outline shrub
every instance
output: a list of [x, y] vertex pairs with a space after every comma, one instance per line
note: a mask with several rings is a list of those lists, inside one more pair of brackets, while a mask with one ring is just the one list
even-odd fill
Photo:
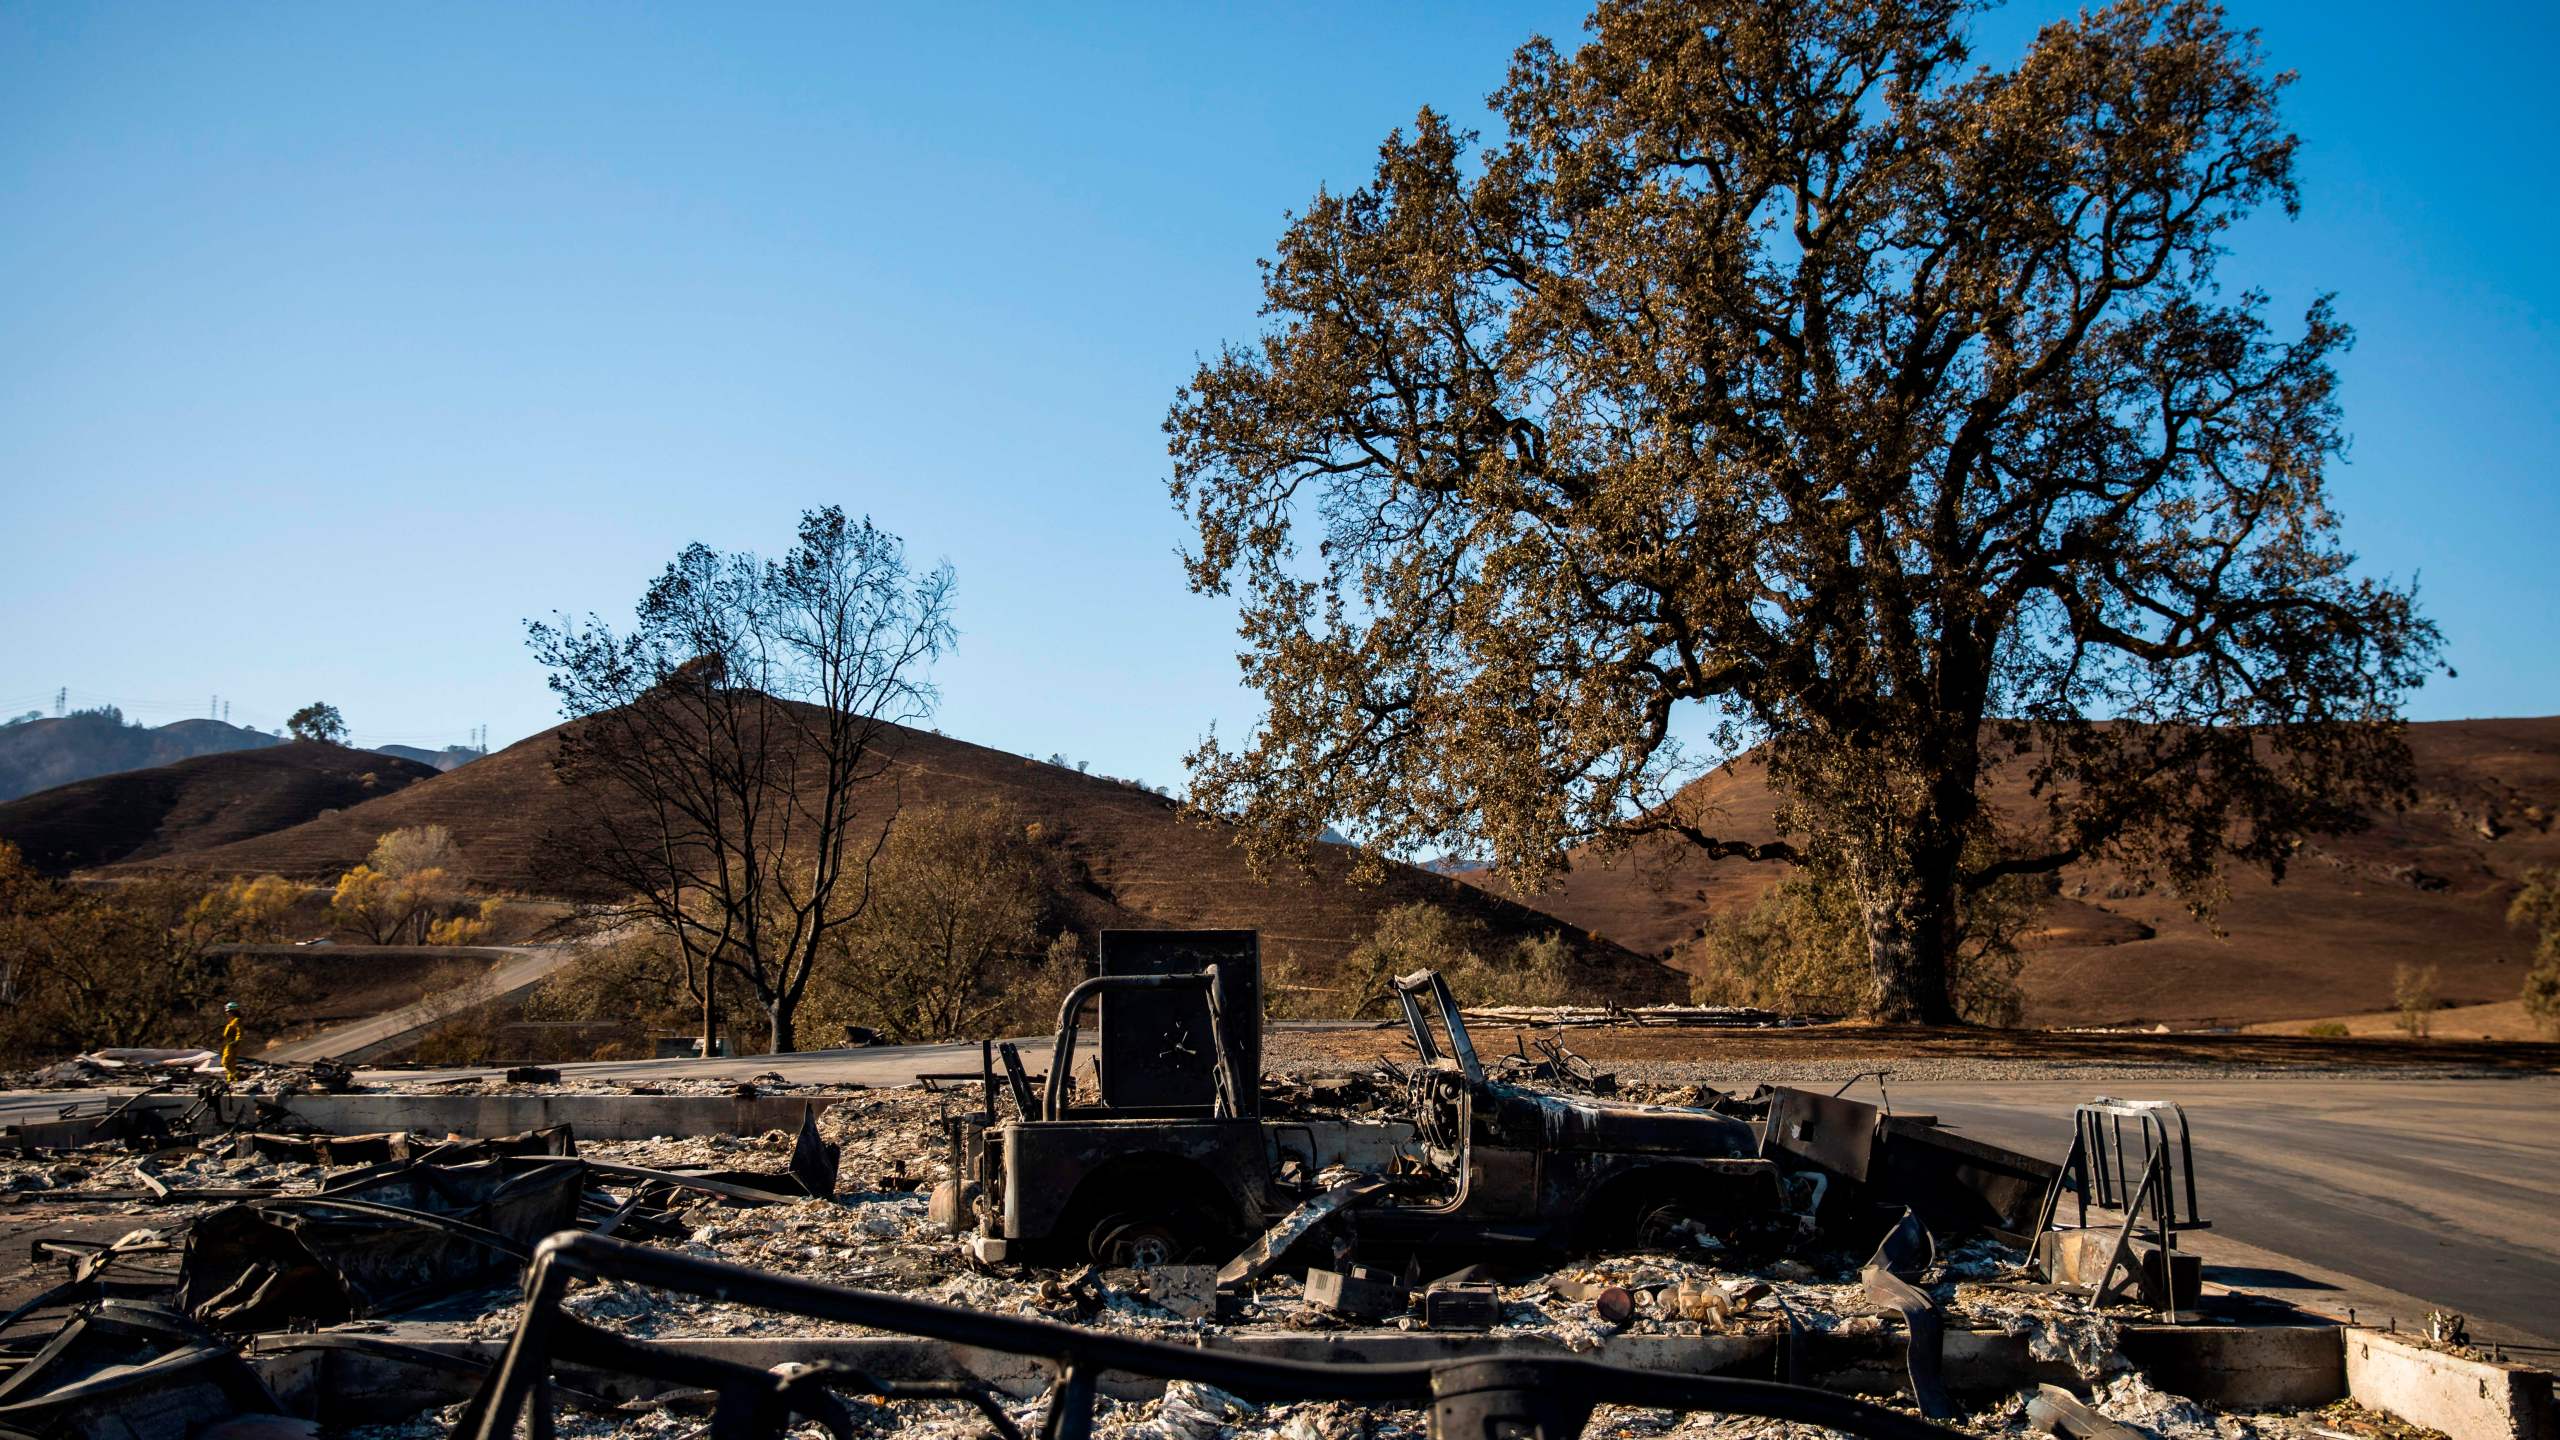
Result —
[[504, 903], [499, 898], [491, 897], [481, 902], [476, 915], [456, 915], [433, 921], [428, 928], [427, 943], [436, 946], [470, 946], [480, 944], [492, 929]]
[[[1505, 946], [1484, 921], [1421, 901], [1387, 910], [1370, 936], [1351, 951], [1332, 988], [1306, 987], [1306, 1013], [1344, 1015], [1388, 1013], [1392, 1008], [1388, 980], [1426, 967], [1440, 972], [1462, 1005], [1564, 1005], [1597, 999], [1569, 944], [1557, 933], [1519, 939]], [[1304, 984], [1294, 972], [1286, 979]]]
[[2519, 998], [2527, 1015], [2547, 1034], [2560, 1039], [2560, 870], [2545, 867], [2527, 872], [2524, 886], [2511, 905], [2507, 919], [2512, 926], [2534, 932], [2536, 940], [2534, 962], [2523, 983]]
[[[1702, 936], [1705, 965], [1692, 987], [1696, 1003], [1757, 1005], [1796, 1014], [1852, 1015], [1870, 1010], [1876, 994], [1865, 921], [1854, 890], [1845, 878], [1818, 869], [1791, 874], [1744, 913], [1713, 918]], [[2015, 876], [1973, 896], [1964, 909], [1948, 987], [1960, 1018], [1980, 1025], [2016, 1025], [2024, 1002], [2016, 981], [2025, 961], [2019, 942], [2042, 912], [2047, 893], [2038, 880]]]
[[915, 808], [898, 815], [872, 868], [864, 905], [831, 932], [829, 948], [813, 973], [803, 1013], [813, 1033], [837, 1034], [844, 1025], [861, 1025], [897, 1042], [927, 1041], [982, 1035], [991, 1027], [1028, 1023], [1045, 1028], [1064, 989], [1082, 972], [1082, 944], [1065, 935], [1057, 898], [1072, 888], [1070, 862], [1056, 832], [997, 801], [968, 806]]
[[2413, 1038], [2424, 1039], [2430, 1035], [2432, 1012], [2440, 1006], [2437, 993], [2438, 971], [2436, 965], [2414, 966], [2403, 963], [2395, 968], [2393, 999], [2398, 1013], [2397, 1026]]
[[2305, 1028], [2304, 1033], [2307, 1037], [2329, 1039], [2347, 1038], [2350, 1034], [2349, 1028], [2344, 1022], [2333, 1020], [2326, 1020], [2313, 1023]]

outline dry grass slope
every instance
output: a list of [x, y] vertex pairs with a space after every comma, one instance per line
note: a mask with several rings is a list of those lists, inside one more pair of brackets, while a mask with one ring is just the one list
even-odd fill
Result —
[[[2451, 1004], [2513, 1000], [2531, 945], [2504, 925], [2504, 913], [2525, 869], [2560, 863], [2560, 717], [2421, 723], [2410, 728], [2420, 794], [2409, 810], [2377, 815], [2367, 832], [2308, 843], [2279, 885], [2260, 875], [2236, 874], [2213, 931], [2189, 916], [2173, 894], [2136, 892], [2104, 867], [2074, 867], [2022, 977], [2030, 1024], [2239, 1023], [2388, 1009], [2395, 965], [2437, 964], [2442, 998]], [[1694, 965], [1692, 942], [1706, 916], [1749, 905], [1784, 872], [1740, 861], [1713, 863], [1666, 844], [1632, 851], [1608, 863], [1585, 852], [1560, 887], [1521, 899], [1676, 966]], [[1690, 798], [1707, 803], [1721, 833], [1748, 839], [1774, 838], [1774, 796], [1749, 756], [1693, 782]], [[2013, 782], [1995, 794], [2001, 807], [2022, 814], [2034, 802]]]
[[17, 844], [35, 866], [53, 873], [187, 853], [295, 826], [315, 817], [389, 795], [437, 773], [433, 768], [382, 754], [311, 741], [198, 756], [171, 764], [82, 780], [0, 804], [0, 838]]
[[[1267, 961], [1289, 956], [1328, 967], [1369, 934], [1386, 908], [1426, 900], [1481, 917], [1504, 939], [1562, 931], [1629, 995], [1652, 997], [1678, 990], [1681, 982], [1657, 964], [1546, 914], [1416, 867], [1397, 867], [1376, 887], [1347, 884], [1350, 856], [1332, 846], [1318, 847], [1311, 877], [1254, 878], [1224, 829], [1183, 819], [1173, 801], [1124, 784], [922, 731], [898, 729], [884, 748], [893, 762], [878, 787], [893, 785], [906, 806], [963, 805], [994, 796], [1056, 835], [1084, 871], [1084, 889], [1061, 900], [1082, 926], [1247, 927], [1262, 931]], [[453, 831], [467, 882], [491, 890], [537, 895], [560, 887], [546, 876], [544, 836], [567, 827], [581, 802], [551, 774], [556, 732], [545, 732], [464, 767], [420, 782], [382, 799], [261, 836], [156, 857], [150, 863], [225, 873], [273, 872], [317, 883], [362, 860], [378, 835], [393, 828], [434, 823]], [[886, 791], [872, 798], [876, 814], [886, 805]]]
[[156, 727], [123, 724], [107, 715], [76, 713], [66, 717], [44, 718], [0, 728], [0, 803], [97, 776], [170, 764], [199, 755], [272, 747], [285, 743], [273, 735], [208, 719], [188, 719]]

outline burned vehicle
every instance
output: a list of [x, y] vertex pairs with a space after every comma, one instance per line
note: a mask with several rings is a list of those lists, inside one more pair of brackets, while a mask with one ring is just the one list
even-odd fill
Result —
[[[1650, 1248], [1690, 1235], [1796, 1240], [1837, 1219], [1867, 1241], [1907, 1205], [1943, 1236], [1990, 1231], [2018, 1241], [2030, 1231], [2055, 1167], [1850, 1100], [1778, 1087], [1690, 1106], [1647, 1105], [1497, 1079], [1479, 1057], [1446, 980], [1427, 970], [1391, 982], [1417, 1062], [1398, 1072], [1407, 1092], [1390, 1117], [1278, 1112], [1260, 1080], [1261, 1012], [1257, 937], [1250, 931], [1107, 931], [1098, 973], [1064, 999], [1046, 1073], [1036, 1085], [1012, 1045], [985, 1048], [978, 1109], [948, 1121], [952, 1175], [935, 1191], [932, 1215], [984, 1259], [1143, 1265], [1225, 1260], [1257, 1235], [1282, 1248], [1321, 1221], [1356, 1230], [1359, 1244], [1392, 1250], [1573, 1252], [1609, 1247]], [[1084, 1012], [1100, 1004], [1093, 1098], [1080, 1102], [1074, 1076]]]

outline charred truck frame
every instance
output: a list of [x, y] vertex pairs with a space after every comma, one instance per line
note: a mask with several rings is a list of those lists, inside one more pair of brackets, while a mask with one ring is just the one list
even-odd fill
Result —
[[[1360, 1242], [1392, 1248], [1560, 1251], [1663, 1244], [1685, 1231], [1795, 1239], [1837, 1223], [1845, 1236], [1872, 1237], [1907, 1207], [1942, 1238], [1988, 1232], [2014, 1244], [2029, 1243], [2058, 1167], [1840, 1096], [1770, 1086], [1693, 1107], [1646, 1105], [1512, 1084], [1487, 1074], [1445, 979], [1428, 970], [1397, 978], [1391, 987], [1419, 1062], [1404, 1074], [1410, 1119], [1276, 1113], [1260, 1083], [1261, 1015], [1258, 940], [1253, 931], [1105, 931], [1096, 974], [1063, 1000], [1047, 1073], [1036, 1087], [1012, 1045], [984, 1047], [979, 1109], [948, 1120], [952, 1175], [934, 1192], [933, 1217], [987, 1261], [1087, 1259], [1120, 1266], [1219, 1260], [1304, 1209], [1351, 1212]], [[1099, 1004], [1095, 1103], [1077, 1103], [1074, 1071], [1085, 1009]]]

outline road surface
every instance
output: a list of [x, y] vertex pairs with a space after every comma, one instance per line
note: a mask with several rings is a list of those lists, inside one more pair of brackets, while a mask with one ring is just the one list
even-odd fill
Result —
[[434, 993], [416, 1002], [318, 1032], [314, 1035], [260, 1052], [255, 1058], [277, 1063], [300, 1063], [349, 1055], [424, 1031], [454, 1016], [458, 1008], [507, 1000], [540, 983], [579, 953], [579, 946], [509, 946], [477, 948], [506, 950], [511, 954], [460, 990]]
[[2297, 1303], [2333, 1313], [2357, 1304], [2361, 1320], [2421, 1324], [2425, 1302], [2463, 1312], [2484, 1337], [2535, 1350], [2537, 1364], [2560, 1358], [2560, 1077], [2466, 1081], [2331, 1078], [2180, 1081], [1946, 1083], [1893, 1088], [1896, 1108], [1927, 1112], [1988, 1142], [2059, 1158], [2070, 1146], [2072, 1106], [2099, 1093], [2179, 1102], [2193, 1125], [2200, 1212], [2215, 1228], [2201, 1249], [2219, 1267], [2242, 1257], [2216, 1252], [2215, 1238], [2266, 1251], [2307, 1286], [2274, 1275], [2229, 1277], [2243, 1287], [2282, 1291]]

